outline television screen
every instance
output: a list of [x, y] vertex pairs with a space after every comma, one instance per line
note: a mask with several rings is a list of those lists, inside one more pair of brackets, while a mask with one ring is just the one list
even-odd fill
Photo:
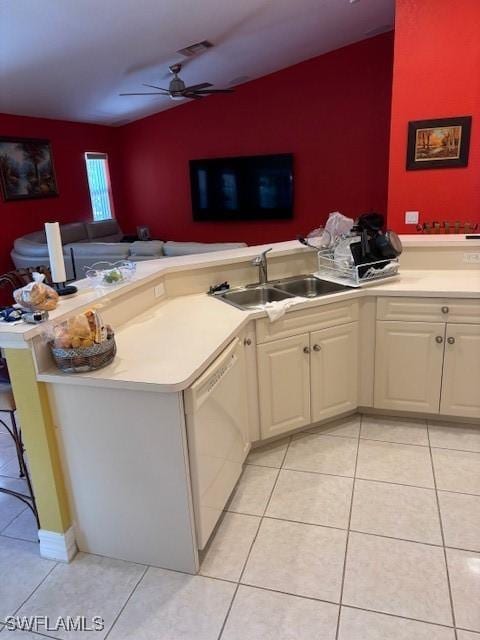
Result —
[[197, 221], [215, 220], [220, 221], [289, 218], [293, 216], [293, 154], [281, 154], [195, 160], [190, 160], [190, 173], [193, 219]]

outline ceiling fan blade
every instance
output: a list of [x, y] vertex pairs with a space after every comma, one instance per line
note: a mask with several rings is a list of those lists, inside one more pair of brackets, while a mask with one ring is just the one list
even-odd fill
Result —
[[206, 89], [208, 90], [199, 90], [195, 92], [195, 93], [203, 95], [214, 94], [219, 93], [217, 94], [224, 93], [233, 93], [235, 89], [214, 89], [210, 90]]
[[186, 87], [185, 91], [190, 93], [191, 92], [196, 91], [202, 89], [206, 89], [207, 87], [211, 87], [212, 85], [211, 83], [205, 82], [206, 83], [202, 83]]
[[167, 96], [169, 96], [169, 93], [151, 92], [146, 92], [142, 93], [121, 93], [117, 95], [122, 96], [131, 96], [148, 95]]
[[197, 93], [183, 93], [183, 96], [187, 98], [196, 99], [203, 99], [204, 96], [196, 94]]
[[142, 86], [153, 88], [164, 91], [168, 93], [169, 90], [165, 88], [150, 84], [146, 83], [142, 83]]

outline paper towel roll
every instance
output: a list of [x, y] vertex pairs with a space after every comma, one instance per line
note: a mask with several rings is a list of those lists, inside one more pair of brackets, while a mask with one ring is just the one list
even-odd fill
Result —
[[52, 279], [53, 283], [64, 283], [66, 280], [66, 275], [62, 244], [61, 240], [59, 222], [55, 222], [53, 223], [45, 223], [45, 228], [50, 264]]

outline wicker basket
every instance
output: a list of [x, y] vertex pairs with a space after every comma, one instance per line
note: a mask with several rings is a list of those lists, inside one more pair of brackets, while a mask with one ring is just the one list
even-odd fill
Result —
[[69, 349], [55, 348], [51, 342], [50, 347], [53, 358], [58, 368], [64, 372], [69, 373], [83, 373], [96, 370], [106, 366], [112, 362], [116, 353], [116, 345], [114, 336], [113, 334], [100, 344], [94, 344], [93, 346], [80, 349]]

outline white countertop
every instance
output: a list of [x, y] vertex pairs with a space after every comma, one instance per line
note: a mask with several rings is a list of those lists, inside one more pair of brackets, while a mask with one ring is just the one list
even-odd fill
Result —
[[[415, 234], [404, 234], [400, 236], [402, 244], [405, 248], [416, 247], [436, 247], [443, 248], [463, 246], [467, 248], [478, 247], [480, 246], [480, 238], [474, 239], [466, 239], [466, 235], [462, 234], [426, 234], [419, 233]], [[472, 232], [467, 235], [480, 235], [480, 232]]]
[[[82, 280], [76, 283], [80, 293], [70, 298], [62, 299], [58, 307], [50, 313], [50, 320], [57, 323], [74, 312], [80, 312], [97, 303], [108, 304], [109, 301], [125, 294], [141, 284], [145, 284], [167, 274], [191, 270], [193, 268], [205, 268], [247, 262], [267, 248], [273, 248], [269, 258], [312, 251], [295, 240], [252, 246], [236, 249], [145, 261], [137, 263], [137, 271], [132, 281], [123, 285], [98, 290], [91, 287], [88, 281]], [[480, 240], [466, 240], [464, 235], [443, 235], [409, 234], [401, 236], [402, 243], [405, 248], [414, 247], [453, 247], [464, 246], [469, 249], [477, 247], [480, 252]], [[27, 348], [27, 342], [43, 331], [40, 326], [21, 323], [14, 325], [0, 322], [0, 347]]]
[[[302, 246], [297, 240], [253, 246], [216, 252], [212, 252], [138, 262], [135, 276], [127, 283], [113, 287], [97, 289], [93, 288], [88, 280], [84, 279], [75, 283], [78, 289], [78, 293], [71, 297], [61, 298], [58, 307], [48, 315], [53, 324], [60, 322], [74, 312], [79, 313], [96, 304], [107, 304], [111, 301], [126, 294], [139, 286], [159, 278], [167, 274], [191, 270], [193, 268], [204, 268], [248, 262], [266, 248], [274, 247], [268, 258], [310, 252], [309, 248]], [[21, 322], [17, 324], [10, 324], [2, 322], [0, 326], [0, 347], [27, 348], [30, 340], [44, 331], [42, 325], [31, 325]]]
[[[205, 294], [194, 294], [166, 300], [116, 329], [117, 355], [113, 364], [95, 372], [76, 375], [63, 374], [54, 368], [39, 375], [38, 379], [45, 382], [146, 390], [161, 392], [176, 392], [187, 388], [209, 365], [250, 320], [266, 316], [263, 310], [243, 311]], [[386, 283], [359, 289], [355, 289], [309, 300], [290, 308], [296, 310], [313, 306], [320, 306], [346, 299], [383, 295], [399, 296], [480, 298], [480, 271], [405, 271], [399, 277]]]

